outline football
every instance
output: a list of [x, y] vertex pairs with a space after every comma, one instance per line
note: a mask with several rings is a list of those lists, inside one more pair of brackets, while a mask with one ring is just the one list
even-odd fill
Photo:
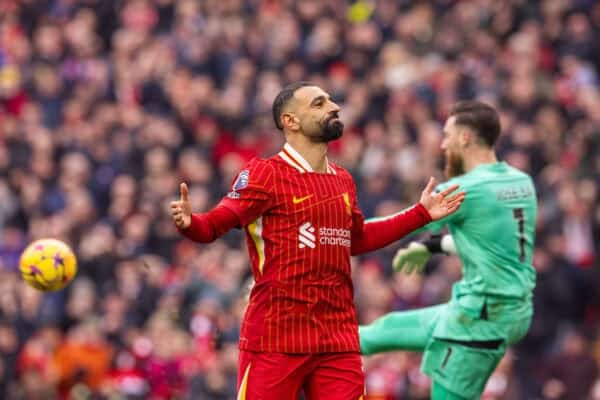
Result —
[[62, 289], [72, 281], [76, 274], [77, 270], [77, 262], [74, 254], [70, 247], [60, 240], [52, 239], [41, 239], [30, 243], [21, 255], [19, 263], [21, 274], [25, 282], [36, 289], [43, 291], [56, 291]]

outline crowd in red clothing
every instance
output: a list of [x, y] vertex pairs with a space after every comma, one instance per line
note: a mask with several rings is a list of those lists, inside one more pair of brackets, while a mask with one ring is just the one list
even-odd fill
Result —
[[[280, 149], [283, 139], [271, 120], [270, 105], [283, 84], [308, 79], [325, 88], [341, 106], [346, 129], [343, 139], [331, 145], [331, 159], [353, 173], [361, 207], [366, 217], [386, 215], [416, 201], [427, 177], [440, 174], [441, 122], [456, 100], [476, 98], [492, 103], [500, 110], [504, 132], [498, 146], [498, 156], [535, 177], [540, 203], [535, 266], [538, 272], [534, 320], [528, 336], [507, 355], [489, 382], [484, 399], [600, 399], [600, 217], [599, 196], [600, 172], [600, 3], [590, 0], [495, 1], [479, 0], [329, 0], [4, 0], [0, 10], [0, 398], [29, 400], [59, 398], [234, 399], [239, 327], [251, 272], [239, 230], [206, 247], [182, 239], [171, 222], [167, 204], [178, 195], [178, 182], [187, 181], [194, 211], [202, 212], [217, 203], [242, 165], [253, 156], [270, 156]], [[435, 258], [424, 276], [393, 276], [390, 263], [398, 244], [354, 260], [355, 298], [361, 323], [366, 323], [386, 312], [436, 304], [448, 298], [450, 284], [461, 276], [457, 258]], [[80, 264], [78, 278], [64, 291], [45, 295], [27, 287], [16, 274], [19, 253], [29, 241], [41, 237], [59, 238], [74, 246]], [[365, 358], [367, 391], [391, 399], [419, 399], [428, 397], [429, 381], [418, 371], [419, 355], [398, 353]]]

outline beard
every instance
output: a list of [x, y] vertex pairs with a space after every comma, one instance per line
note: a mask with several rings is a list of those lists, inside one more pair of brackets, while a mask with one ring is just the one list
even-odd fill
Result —
[[445, 174], [448, 179], [461, 175], [465, 174], [464, 163], [463, 158], [459, 155], [448, 150], [445, 154], [445, 171], [444, 169]]
[[340, 138], [343, 134], [344, 125], [342, 121], [336, 116], [331, 116], [323, 122], [321, 131], [319, 135], [313, 137], [313, 141], [321, 143], [327, 143]]

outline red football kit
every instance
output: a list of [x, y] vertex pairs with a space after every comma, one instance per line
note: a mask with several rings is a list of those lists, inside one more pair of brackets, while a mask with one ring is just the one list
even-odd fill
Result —
[[245, 230], [255, 282], [242, 325], [239, 345], [241, 350], [238, 377], [239, 399], [295, 399], [297, 391], [304, 390], [309, 399], [357, 399], [361, 397], [364, 385], [359, 352], [358, 326], [353, 297], [350, 257], [383, 247], [431, 221], [429, 213], [420, 203], [405, 211], [386, 218], [366, 221], [358, 207], [356, 189], [351, 175], [342, 168], [327, 162], [327, 173], [315, 173], [305, 159], [287, 143], [280, 153], [266, 160], [254, 159], [239, 173], [226, 197], [209, 214], [192, 214], [192, 225], [181, 233], [195, 241], [210, 242], [237, 225]]

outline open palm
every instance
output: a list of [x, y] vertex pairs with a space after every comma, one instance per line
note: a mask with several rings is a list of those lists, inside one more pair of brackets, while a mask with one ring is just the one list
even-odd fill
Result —
[[445, 217], [455, 212], [461, 205], [466, 195], [464, 191], [453, 195], [449, 195], [457, 189], [458, 189], [459, 185], [453, 185], [441, 192], [435, 194], [434, 190], [436, 183], [435, 179], [432, 177], [423, 191], [419, 202], [426, 208], [433, 220], [437, 220]]

